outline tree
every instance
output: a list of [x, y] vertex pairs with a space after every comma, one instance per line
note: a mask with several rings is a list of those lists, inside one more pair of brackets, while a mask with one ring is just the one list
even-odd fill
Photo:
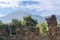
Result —
[[11, 29], [11, 33], [12, 35], [16, 35], [16, 31], [18, 27], [18, 19], [12, 19], [11, 23], [9, 23], [9, 25]]
[[23, 18], [24, 22], [23, 20], [23, 25], [26, 27], [32, 27], [30, 28], [35, 27], [36, 27], [36, 26], [38, 22], [34, 19], [31, 19], [33, 18], [29, 15], [30, 16], [24, 16]]
[[41, 23], [39, 23], [37, 27], [39, 27], [40, 31], [41, 34], [45, 35], [47, 31], [47, 24], [43, 22]]
[[60, 22], [58, 22], [57, 27], [60, 27]]
[[4, 27], [4, 23], [2, 23], [1, 19], [0, 21], [0, 30], [2, 30], [6, 27]]
[[22, 27], [22, 25], [21, 21], [17, 20], [19, 19], [12, 19], [11, 23], [9, 23], [9, 25], [11, 29], [11, 33], [14, 35], [16, 35], [17, 28], [18, 29]]

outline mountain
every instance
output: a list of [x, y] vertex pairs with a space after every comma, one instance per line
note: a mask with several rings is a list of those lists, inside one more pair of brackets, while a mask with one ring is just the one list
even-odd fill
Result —
[[57, 21], [60, 22], [60, 16], [58, 15], [56, 15]]
[[4, 23], [8, 23], [12, 20], [10, 19], [14, 19], [15, 18], [20, 20], [23, 19], [23, 16], [32, 15], [30, 16], [34, 19], [37, 19], [38, 21], [39, 22], [44, 21], [44, 18], [38, 15], [32, 14], [21, 10], [17, 10], [17, 11], [11, 13], [5, 16], [1, 17], [0, 16], [0, 20]]
[[[58, 22], [60, 22], [60, 15], [55, 15]], [[50, 16], [47, 16], [43, 18], [48, 18]]]

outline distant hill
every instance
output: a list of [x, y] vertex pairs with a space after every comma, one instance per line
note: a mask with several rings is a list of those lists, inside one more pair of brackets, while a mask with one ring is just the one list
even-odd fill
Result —
[[26, 12], [25, 12], [21, 10], [17, 10], [17, 11], [11, 13], [5, 16], [1, 17], [0, 16], [0, 20], [4, 23], [10, 23], [8, 22], [12, 21], [10, 20], [15, 18], [20, 20], [24, 17], [22, 16], [32, 15], [30, 16], [34, 19], [37, 19], [39, 23], [40, 22], [44, 21], [44, 18], [38, 15], [33, 14]]
[[56, 17], [58, 22], [60, 22], [60, 16], [58, 14]]
[[[59, 23], [60, 21], [60, 15], [56, 15], [56, 18]], [[48, 18], [50, 16], [47, 16], [43, 18]]]

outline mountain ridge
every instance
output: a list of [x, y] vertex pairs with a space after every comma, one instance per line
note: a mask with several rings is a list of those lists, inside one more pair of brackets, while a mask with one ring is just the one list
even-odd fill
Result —
[[32, 14], [21, 10], [17, 10], [17, 11], [11, 13], [5, 16], [1, 17], [0, 18], [1, 21], [5, 23], [7, 23], [11, 21], [11, 19], [14, 19], [15, 18], [20, 20], [23, 19], [24, 16], [32, 15], [30, 16], [34, 19], [37, 19], [38, 21], [39, 22], [44, 21], [44, 18], [38, 15]]

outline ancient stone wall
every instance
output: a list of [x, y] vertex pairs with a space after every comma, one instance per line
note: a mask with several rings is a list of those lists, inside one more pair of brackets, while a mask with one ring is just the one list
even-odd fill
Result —
[[52, 17], [46, 18], [48, 26], [49, 31], [48, 29], [48, 31], [49, 39], [52, 40], [58, 40], [56, 38], [57, 32], [57, 28], [56, 30], [57, 26], [57, 21], [55, 15], [50, 16]]

